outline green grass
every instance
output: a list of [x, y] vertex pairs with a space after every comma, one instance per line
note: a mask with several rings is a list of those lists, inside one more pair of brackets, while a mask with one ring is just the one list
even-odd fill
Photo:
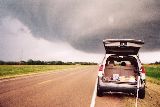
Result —
[[78, 67], [81, 65], [0, 65], [0, 78], [5, 78], [14, 77], [18, 75], [26, 74], [35, 73], [41, 72], [52, 71], [65, 69]]
[[145, 68], [147, 72], [146, 75], [149, 77], [160, 80], [160, 65], [145, 65]]

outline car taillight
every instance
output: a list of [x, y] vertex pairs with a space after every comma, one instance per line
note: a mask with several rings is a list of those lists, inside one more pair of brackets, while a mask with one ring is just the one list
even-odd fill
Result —
[[102, 64], [99, 68], [99, 71], [103, 71], [103, 66]]
[[144, 73], [146, 73], [145, 69], [142, 65], [141, 70], [141, 72]]

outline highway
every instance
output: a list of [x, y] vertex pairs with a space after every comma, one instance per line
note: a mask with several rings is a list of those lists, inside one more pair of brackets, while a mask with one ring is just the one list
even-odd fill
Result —
[[60, 71], [43, 73], [29, 76], [25, 76], [9, 79], [0, 80], [0, 107], [90, 107], [90, 106], [95, 100], [95, 106], [93, 103], [93, 107], [119, 107], [123, 106], [122, 99], [123, 101], [123, 96], [112, 95], [101, 97], [95, 97], [95, 99], [93, 99], [95, 88], [95, 86], [97, 75], [98, 66], [90, 66], [90, 67], [78, 68], [76, 68], [65, 70]]

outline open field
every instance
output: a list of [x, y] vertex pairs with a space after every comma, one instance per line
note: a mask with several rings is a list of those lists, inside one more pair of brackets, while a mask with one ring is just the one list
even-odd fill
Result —
[[147, 82], [155, 83], [156, 84], [160, 85], [160, 65], [143, 65], [145, 66], [147, 78]]
[[[159, 101], [160, 97], [160, 65], [145, 65], [145, 68], [147, 72], [147, 76], [146, 91], [146, 95], [145, 99], [139, 99], [138, 102], [138, 106], [141, 107], [160, 107], [160, 99]], [[126, 107], [134, 107], [135, 103], [135, 97], [125, 97]]]
[[150, 77], [160, 80], [160, 65], [145, 65], [145, 69], [147, 70], [147, 76]]
[[18, 75], [30, 74], [42, 72], [53, 71], [72, 68], [78, 67], [82, 67], [82, 65], [0, 65], [0, 78], [6, 78], [20, 76]]

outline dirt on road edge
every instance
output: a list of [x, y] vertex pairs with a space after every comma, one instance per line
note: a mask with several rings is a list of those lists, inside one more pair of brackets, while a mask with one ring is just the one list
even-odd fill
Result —
[[[144, 99], [138, 99], [138, 107], [160, 107], [160, 99], [159, 101], [160, 97], [160, 85], [158, 85], [148, 81], [146, 87], [146, 95]], [[125, 100], [125, 106], [128, 107], [135, 107], [135, 97], [130, 96], [126, 96], [128, 97], [125, 97], [124, 102]]]

